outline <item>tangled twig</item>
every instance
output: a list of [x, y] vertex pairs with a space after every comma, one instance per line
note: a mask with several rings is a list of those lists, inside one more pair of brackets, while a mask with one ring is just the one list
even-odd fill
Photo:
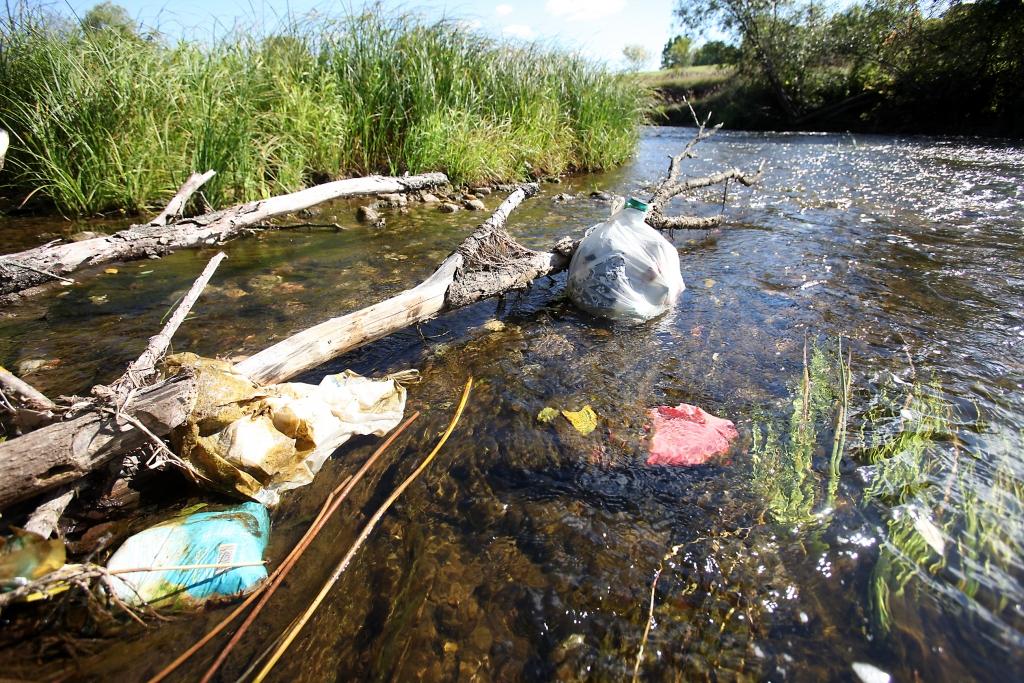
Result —
[[727, 185], [730, 180], [735, 180], [748, 187], [758, 182], [763, 175], [764, 167], [763, 160], [754, 173], [745, 173], [736, 167], [705, 176], [685, 179], [681, 179], [682, 167], [684, 160], [695, 158], [694, 148], [701, 142], [711, 137], [721, 129], [722, 123], [707, 128], [711, 113], [701, 122], [688, 100], [684, 100], [689, 108], [697, 128], [697, 132], [680, 153], [670, 157], [668, 174], [658, 185], [650, 201], [651, 209], [647, 222], [655, 228], [664, 230], [683, 229], [707, 229], [724, 224], [725, 195], [723, 195], [722, 209], [718, 215], [707, 217], [679, 216], [666, 216], [665, 210], [673, 198], [685, 193], [723, 183]]

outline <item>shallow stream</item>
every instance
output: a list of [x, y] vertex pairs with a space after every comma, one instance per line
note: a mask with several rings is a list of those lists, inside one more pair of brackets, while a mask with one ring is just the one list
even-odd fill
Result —
[[[672, 313], [636, 328], [608, 324], [579, 313], [563, 298], [564, 274], [497, 301], [485, 302], [376, 342], [305, 376], [307, 381], [346, 368], [373, 375], [418, 367], [424, 380], [410, 388], [410, 407], [426, 413], [359, 495], [320, 536], [223, 671], [233, 681], [309, 602], [370, 513], [415, 466], [445, 427], [467, 376], [478, 382], [459, 428], [423, 477], [399, 501], [276, 669], [272, 680], [620, 680], [632, 678], [649, 613], [654, 615], [639, 670], [641, 680], [855, 680], [854, 665], [869, 664], [903, 682], [1011, 679], [1024, 662], [1024, 147], [988, 140], [723, 132], [700, 146], [691, 173], [766, 161], [767, 175], [756, 189], [729, 187], [726, 229], [676, 233], [687, 289]], [[273, 231], [227, 244], [228, 257], [174, 341], [175, 349], [228, 358], [242, 357], [325, 318], [359, 308], [421, 281], [482, 218], [478, 213], [443, 214], [425, 207], [389, 212], [382, 230], [356, 224], [353, 204], [341, 203], [310, 219], [346, 228]], [[117, 377], [214, 252], [186, 250], [162, 259], [120, 264], [0, 317], [0, 365], [18, 368], [43, 392], [66, 395]], [[217, 609], [59, 648], [52, 638], [8, 643], [0, 652], [6, 677], [144, 681], [224, 616], [228, 608]], [[609, 208], [590, 191], [643, 195], [693, 133], [692, 129], [645, 129], [635, 161], [616, 171], [549, 184], [511, 215], [510, 232], [529, 246], [542, 247], [603, 219]], [[836, 412], [824, 411], [806, 467], [794, 466], [786, 436], [804, 375], [805, 346], [837, 359], [840, 340], [852, 363], [849, 434], [837, 474], [830, 468]], [[735, 422], [741, 434], [735, 450], [721, 462], [694, 468], [646, 466], [647, 409], [686, 402]], [[290, 493], [275, 513], [269, 560], [278, 561], [294, 544], [328, 492], [373, 450], [374, 439], [342, 447], [311, 486]], [[872, 439], [914, 434], [924, 411], [911, 397], [926, 397], [944, 417], [920, 453], [911, 485], [882, 496], [886, 462], [872, 462]], [[61, 225], [0, 221], [6, 251], [49, 240]], [[563, 418], [544, 424], [535, 418], [544, 407], [577, 410], [588, 404], [599, 414], [599, 429], [583, 437]], [[717, 212], [720, 188], [689, 211]], [[199, 656], [179, 679], [198, 679], [206, 660]], [[781, 436], [775, 452], [764, 445], [769, 431]], [[891, 463], [914, 450], [904, 443]]]

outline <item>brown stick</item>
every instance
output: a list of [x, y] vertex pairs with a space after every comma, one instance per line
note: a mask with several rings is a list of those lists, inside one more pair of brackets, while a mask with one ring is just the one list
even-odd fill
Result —
[[137, 359], [130, 364], [124, 374], [114, 384], [119, 393], [125, 394], [129, 391], [143, 387], [155, 373], [156, 365], [166, 352], [173, 336], [200, 296], [219, 265], [226, 257], [225, 252], [220, 252], [212, 258], [178, 305], [160, 332], [149, 339], [147, 347]]
[[703, 122], [698, 118], [689, 101], [684, 98], [697, 127], [697, 132], [680, 153], [670, 158], [668, 175], [658, 186], [650, 202], [651, 210], [646, 222], [657, 229], [667, 229], [690, 228], [705, 229], [721, 225], [724, 221], [724, 216], [706, 217], [667, 217], [664, 212], [673, 198], [684, 193], [722, 183], [734, 179], [746, 186], [750, 186], [759, 181], [763, 175], [764, 165], [763, 160], [755, 173], [746, 174], [735, 168], [702, 177], [680, 180], [683, 160], [695, 157], [694, 148], [701, 142], [714, 135], [723, 125], [717, 124], [709, 129], [707, 125], [710, 115]]
[[26, 382], [22, 380], [0, 365], [0, 392], [15, 399], [25, 407], [33, 410], [43, 412], [55, 410], [55, 404], [43, 394]]
[[24, 526], [26, 531], [38, 534], [44, 538], [49, 538], [58, 525], [59, 520], [77, 492], [77, 488], [73, 488], [43, 503], [33, 512]]
[[229, 209], [178, 221], [167, 226], [137, 225], [114, 234], [83, 241], [39, 247], [0, 258], [0, 305], [15, 300], [18, 293], [51, 281], [79, 269], [109, 262], [130, 260], [165, 254], [174, 249], [221, 243], [253, 225], [264, 223], [271, 217], [293, 212], [339, 197], [412, 191], [449, 182], [443, 173], [427, 173], [415, 176], [397, 177], [373, 176], [335, 181], [289, 194], [243, 204]]
[[158, 216], [147, 224], [151, 226], [163, 226], [180, 217], [190, 197], [215, 175], [215, 171], [211, 169], [201, 174], [194, 171]]
[[8, 412], [10, 416], [10, 423], [18, 433], [23, 434], [54, 422], [57, 410], [52, 401], [33, 387], [0, 366], [0, 412]]
[[[329, 519], [346, 499], [354, 487], [400, 434], [420, 416], [418, 410], [396, 430], [378, 448], [354, 475], [344, 484], [333, 491], [328, 498], [320, 514], [300, 541], [289, 554], [256, 605], [229, 641], [221, 650], [214, 662], [209, 666], [200, 683], [208, 683], [224, 663], [231, 652], [248, 630], [267, 603]], [[158, 683], [159, 678], [154, 678], [148, 683]]]
[[654, 620], [654, 611], [657, 585], [664, 567], [662, 564], [655, 572], [651, 587], [648, 613], [645, 627], [635, 661], [632, 679], [632, 683], [637, 683], [645, 649], [649, 638], [650, 630]]

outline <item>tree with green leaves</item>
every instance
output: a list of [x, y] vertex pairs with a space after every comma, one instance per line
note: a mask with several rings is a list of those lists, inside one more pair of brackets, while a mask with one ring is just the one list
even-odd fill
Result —
[[740, 58], [740, 49], [723, 41], [717, 40], [708, 42], [693, 51], [692, 63], [696, 66], [709, 65], [729, 65], [736, 64]]
[[801, 0], [679, 0], [675, 12], [682, 26], [695, 32], [702, 32], [710, 28], [720, 28], [735, 34], [741, 39], [743, 51], [748, 54], [761, 70], [786, 118], [793, 122], [798, 116], [798, 109], [790, 92], [790, 88], [782, 72], [782, 64], [787, 58], [787, 34], [792, 35], [805, 8], [814, 8], [813, 2], [806, 3]]
[[135, 23], [125, 8], [112, 2], [106, 0], [91, 8], [82, 19], [82, 27], [86, 33], [114, 33], [126, 38], [138, 38], [139, 34]]
[[650, 52], [644, 46], [636, 44], [626, 45], [623, 49], [623, 55], [627, 62], [628, 68], [632, 71], [641, 71], [651, 57]]
[[677, 35], [669, 40], [664, 47], [662, 51], [661, 67], [664, 69], [679, 68], [687, 66], [691, 63], [691, 48], [692, 42], [690, 38], [681, 35]]

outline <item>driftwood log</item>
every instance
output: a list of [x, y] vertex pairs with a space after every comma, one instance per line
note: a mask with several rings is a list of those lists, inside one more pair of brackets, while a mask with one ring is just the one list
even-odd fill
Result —
[[21, 292], [59, 280], [67, 281], [67, 275], [79, 269], [115, 261], [124, 261], [163, 255], [175, 249], [221, 243], [247, 228], [263, 223], [273, 217], [298, 211], [329, 200], [348, 196], [369, 195], [411, 191], [445, 184], [449, 181], [443, 173], [428, 173], [414, 176], [396, 177], [373, 176], [335, 181], [289, 194], [243, 204], [232, 208], [160, 225], [183, 207], [188, 198], [212, 173], [200, 175], [193, 174], [161, 215], [151, 223], [134, 226], [110, 235], [77, 242], [43, 246], [0, 257], [0, 304], [13, 302]]
[[8, 415], [9, 425], [18, 431], [29, 431], [52, 421], [57, 408], [52, 401], [36, 389], [16, 376], [4, 367], [0, 366], [0, 412]]
[[[572, 240], [561, 240], [552, 252], [537, 252], [518, 245], [505, 230], [506, 218], [525, 198], [539, 192], [537, 184], [527, 184], [514, 191], [488, 220], [476, 229], [422, 284], [377, 304], [325, 322], [291, 336], [236, 365], [235, 369], [262, 383], [281, 382], [369, 342], [447, 311], [530, 284], [534, 279], [567, 268], [573, 247]], [[189, 376], [179, 376], [139, 391], [123, 411], [93, 410], [0, 444], [0, 510], [83, 477], [113, 459], [152, 440], [150, 434], [164, 436], [187, 419], [195, 399], [196, 384]], [[133, 419], [145, 427], [145, 432], [132, 424]]]

